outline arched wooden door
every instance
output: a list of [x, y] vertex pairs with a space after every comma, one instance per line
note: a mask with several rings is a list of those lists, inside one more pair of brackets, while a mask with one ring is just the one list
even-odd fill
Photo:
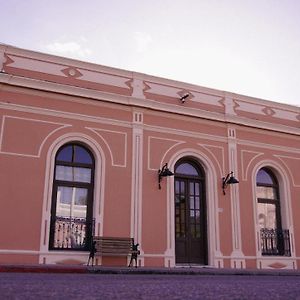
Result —
[[207, 264], [207, 240], [206, 217], [205, 190], [205, 180], [204, 172], [201, 166], [193, 160], [187, 159], [180, 159], [175, 166], [175, 185], [174, 189], [175, 193], [175, 241], [176, 263], [189, 264]]

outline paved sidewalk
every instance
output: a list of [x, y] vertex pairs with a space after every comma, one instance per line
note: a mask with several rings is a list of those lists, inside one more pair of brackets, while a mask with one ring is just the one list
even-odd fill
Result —
[[0, 272], [8, 272], [31, 273], [75, 273], [84, 274], [82, 273], [91, 274], [138, 274], [181, 275], [246, 275], [291, 276], [300, 276], [300, 271], [296, 270], [274, 269], [270, 270], [242, 269], [221, 269], [210, 267], [186, 267], [164, 268], [157, 268], [141, 267], [137, 268], [119, 267], [89, 266], [83, 265], [12, 265], [4, 264], [0, 266]]

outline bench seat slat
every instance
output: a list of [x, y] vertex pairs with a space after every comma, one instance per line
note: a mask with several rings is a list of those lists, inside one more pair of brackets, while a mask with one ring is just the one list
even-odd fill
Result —
[[123, 255], [129, 255], [133, 253], [134, 251], [132, 250], [133, 240], [132, 238], [109, 237], [102, 237], [96, 236], [92, 239], [96, 242], [96, 251], [97, 249], [96, 255], [114, 255], [118, 256]]

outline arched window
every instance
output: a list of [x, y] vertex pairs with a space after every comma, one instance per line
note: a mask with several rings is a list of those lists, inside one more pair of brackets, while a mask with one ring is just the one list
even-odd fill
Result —
[[91, 241], [93, 229], [93, 198], [94, 176], [94, 158], [91, 152], [83, 145], [75, 143], [68, 143], [60, 148], [56, 154], [53, 184], [51, 214], [50, 239], [49, 244], [49, 249], [62, 250], [70, 249], [71, 250], [88, 250]]
[[268, 168], [261, 168], [258, 172], [256, 178], [256, 190], [258, 223], [260, 228], [261, 244], [262, 255], [280, 255], [289, 256], [291, 255], [290, 248], [290, 243], [289, 230], [282, 230], [279, 185], [277, 179], [273, 172]]

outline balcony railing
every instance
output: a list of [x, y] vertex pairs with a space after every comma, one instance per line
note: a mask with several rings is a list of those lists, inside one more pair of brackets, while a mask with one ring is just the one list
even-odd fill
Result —
[[54, 221], [55, 222], [54, 233], [53, 249], [61, 249], [59, 250], [66, 249], [87, 250], [89, 247], [91, 237], [94, 233], [94, 220], [91, 222], [87, 222], [86, 218], [76, 218], [60, 217], [56, 217]]
[[289, 230], [276, 229], [272, 229], [262, 228], [260, 232], [261, 236], [261, 245], [262, 255], [270, 255], [287, 256], [291, 256], [290, 241], [290, 239]]

